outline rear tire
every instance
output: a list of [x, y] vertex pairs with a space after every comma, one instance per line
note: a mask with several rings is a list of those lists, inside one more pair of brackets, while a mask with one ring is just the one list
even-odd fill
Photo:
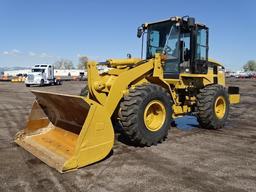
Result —
[[138, 86], [134, 89], [130, 89], [128, 95], [124, 97], [124, 98], [120, 105], [120, 109], [118, 114], [122, 128], [122, 132], [126, 138], [128, 138], [133, 144], [141, 146], [151, 146], [163, 141], [167, 137], [169, 128], [170, 128], [172, 117], [172, 100], [168, 92], [163, 87], [153, 84], [145, 84]]
[[219, 129], [223, 127], [228, 117], [229, 111], [229, 99], [228, 94], [226, 90], [223, 86], [219, 85], [210, 85], [200, 90], [200, 92], [197, 97], [198, 115], [198, 121], [201, 127], [205, 128], [214, 129]]

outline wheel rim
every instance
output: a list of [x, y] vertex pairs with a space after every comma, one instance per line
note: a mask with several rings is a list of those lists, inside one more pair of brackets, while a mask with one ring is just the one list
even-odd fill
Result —
[[161, 102], [157, 100], [152, 100], [154, 101], [149, 102], [146, 107], [144, 111], [144, 122], [147, 129], [154, 132], [160, 130], [163, 125], [165, 121], [166, 117], [166, 111], [165, 107]]
[[224, 97], [222, 96], [220, 96], [216, 99], [215, 104], [215, 114], [218, 119], [222, 119], [224, 116], [226, 112], [226, 102]]

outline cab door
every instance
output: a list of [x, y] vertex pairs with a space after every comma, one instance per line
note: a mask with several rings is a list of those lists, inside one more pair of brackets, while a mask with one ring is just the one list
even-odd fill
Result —
[[173, 25], [166, 39], [167, 39], [166, 42], [164, 49], [167, 58], [164, 65], [164, 78], [168, 79], [179, 78], [180, 70], [179, 63], [180, 65], [180, 52], [179, 27], [175, 25]]

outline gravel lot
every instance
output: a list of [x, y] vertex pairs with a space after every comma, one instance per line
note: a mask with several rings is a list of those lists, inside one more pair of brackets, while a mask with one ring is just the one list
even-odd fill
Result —
[[206, 130], [197, 128], [197, 122], [191, 117], [177, 120], [177, 127], [170, 130], [168, 139], [162, 144], [148, 148], [142, 148], [130, 146], [116, 139], [113, 154], [105, 160], [72, 172], [61, 174], [49, 167], [13, 142], [15, 134], [24, 127], [35, 96], [29, 92], [33, 89], [78, 95], [85, 82], [66, 82], [61, 86], [26, 88], [24, 84], [16, 84], [8, 82], [0, 82], [0, 191], [35, 191], [39, 192], [52, 191], [64, 191], [68, 192], [75, 191], [125, 191], [129, 192], [144, 191], [180, 191], [184, 192], [201, 191], [215, 191], [231, 192], [256, 191], [256, 99], [256, 80], [245, 80], [229, 80], [229, 84], [239, 86], [241, 93], [241, 104], [231, 107], [229, 119], [225, 128], [221, 130]]

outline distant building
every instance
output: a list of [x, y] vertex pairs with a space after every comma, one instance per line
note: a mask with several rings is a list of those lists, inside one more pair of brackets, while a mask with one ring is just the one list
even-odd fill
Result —
[[20, 74], [24, 75], [29, 73], [31, 70], [32, 69], [23, 69], [21, 70], [12, 70], [4, 71], [3, 74], [5, 76], [16, 76]]
[[[64, 79], [71, 78], [76, 78], [81, 76], [85, 76], [83, 77], [87, 78], [87, 72], [85, 70], [73, 69], [55, 69], [54, 72], [55, 76], [59, 78], [59, 79], [66, 78]], [[23, 70], [11, 70], [5, 71], [3, 72], [3, 76], [7, 76], [14, 77], [18, 75], [24, 75], [26, 76], [30, 71], [31, 73], [31, 69], [25, 69]]]

